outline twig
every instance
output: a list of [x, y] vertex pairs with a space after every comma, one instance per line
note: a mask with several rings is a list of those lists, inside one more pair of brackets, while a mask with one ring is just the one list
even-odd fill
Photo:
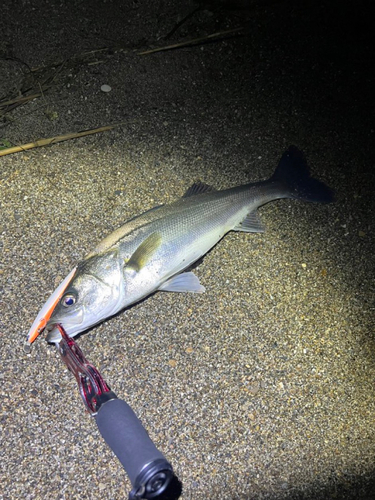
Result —
[[38, 97], [40, 97], [40, 92], [27, 96], [22, 96], [6, 101], [0, 101], [0, 109], [4, 107], [4, 108], [8, 106], [16, 104], [17, 105], [22, 104]]
[[136, 53], [139, 55], [144, 55], [151, 54], [157, 52], [170, 50], [186, 46], [198, 44], [207, 41], [234, 33], [243, 30], [243, 27], [233, 29], [229, 30], [215, 33], [205, 36], [170, 45], [140, 52]]
[[164, 40], [171, 38], [174, 33], [189, 19], [197, 12], [202, 8], [200, 4], [199, 6], [195, 8], [182, 18], [174, 27], [164, 38]]
[[50, 138], [45, 139], [41, 139], [34, 142], [1, 150], [0, 151], [0, 156], [3, 156], [27, 150], [39, 147], [47, 146], [56, 143], [89, 135], [103, 132], [107, 131], [124, 124], [122, 121], [121, 123], [105, 126], [98, 128], [75, 133], [70, 133]]
[[[140, 48], [124, 47], [118, 46], [101, 48], [77, 54], [69, 59], [60, 60], [49, 65], [30, 69], [30, 74], [37, 78], [33, 75], [40, 73], [41, 77], [46, 70], [50, 70], [53, 74], [47, 74], [40, 85], [42, 93], [37, 90], [34, 84], [30, 84], [26, 89], [19, 90], [20, 95], [16, 97], [11, 97], [0, 101], [0, 118], [17, 107], [39, 97], [52, 87], [58, 74], [66, 69], [83, 62], [84, 58], [89, 58], [100, 54], [104, 55], [109, 54], [113, 51], [125, 53], [134, 53], [141, 56], [174, 49], [185, 47], [216, 40], [239, 32], [245, 28], [242, 27], [215, 33], [205, 36], [157, 48]], [[101, 61], [95, 60], [85, 62], [90, 65], [100, 64]], [[176, 27], [178, 28], [182, 23], [179, 22]], [[6, 153], [3, 149], [2, 155], [11, 153]], [[30, 146], [34, 148], [39, 146]], [[168, 36], [175, 32], [173, 31]], [[191, 14], [195, 13], [194, 10]]]

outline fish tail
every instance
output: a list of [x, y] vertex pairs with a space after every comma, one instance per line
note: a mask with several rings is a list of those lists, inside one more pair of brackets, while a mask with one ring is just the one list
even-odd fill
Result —
[[333, 190], [320, 181], [310, 176], [310, 172], [304, 155], [299, 149], [291, 145], [283, 155], [278, 165], [274, 174], [271, 178], [271, 181], [281, 183], [287, 197], [294, 198], [309, 202], [328, 203], [332, 202], [334, 198]]

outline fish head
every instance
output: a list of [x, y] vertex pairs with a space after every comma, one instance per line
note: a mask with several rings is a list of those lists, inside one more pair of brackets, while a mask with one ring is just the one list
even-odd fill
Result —
[[72, 337], [86, 330], [117, 312], [120, 295], [118, 283], [114, 283], [110, 278], [110, 273], [105, 276], [83, 271], [77, 274], [66, 289], [56, 306], [46, 326], [48, 332], [47, 339], [48, 342], [58, 342], [62, 339], [56, 324], [61, 324], [68, 335]]

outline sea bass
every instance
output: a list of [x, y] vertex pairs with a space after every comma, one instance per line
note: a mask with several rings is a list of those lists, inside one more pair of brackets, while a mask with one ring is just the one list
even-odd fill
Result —
[[[54, 325], [61, 324], [69, 336], [75, 336], [158, 290], [177, 292], [203, 292], [204, 288], [195, 274], [187, 270], [204, 255], [229, 231], [260, 232], [264, 230], [257, 211], [258, 207], [277, 199], [292, 198], [310, 202], [328, 203], [333, 201], [333, 191], [321, 182], [311, 177], [304, 155], [292, 145], [283, 155], [272, 177], [267, 180], [218, 191], [202, 183], [193, 184], [181, 199], [169, 205], [156, 207], [131, 219], [99, 243], [96, 248], [83, 259], [72, 272], [73, 276], [67, 284], [62, 284], [52, 301], [46, 325], [48, 342], [59, 342], [61, 338], [59, 330]], [[30, 344], [36, 336], [34, 331], [30, 330], [28, 338]]]

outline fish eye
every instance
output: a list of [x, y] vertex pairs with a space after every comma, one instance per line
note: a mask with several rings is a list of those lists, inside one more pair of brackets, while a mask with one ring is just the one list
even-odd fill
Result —
[[75, 304], [76, 300], [76, 296], [72, 294], [67, 294], [61, 298], [61, 304], [65, 307], [69, 307]]

